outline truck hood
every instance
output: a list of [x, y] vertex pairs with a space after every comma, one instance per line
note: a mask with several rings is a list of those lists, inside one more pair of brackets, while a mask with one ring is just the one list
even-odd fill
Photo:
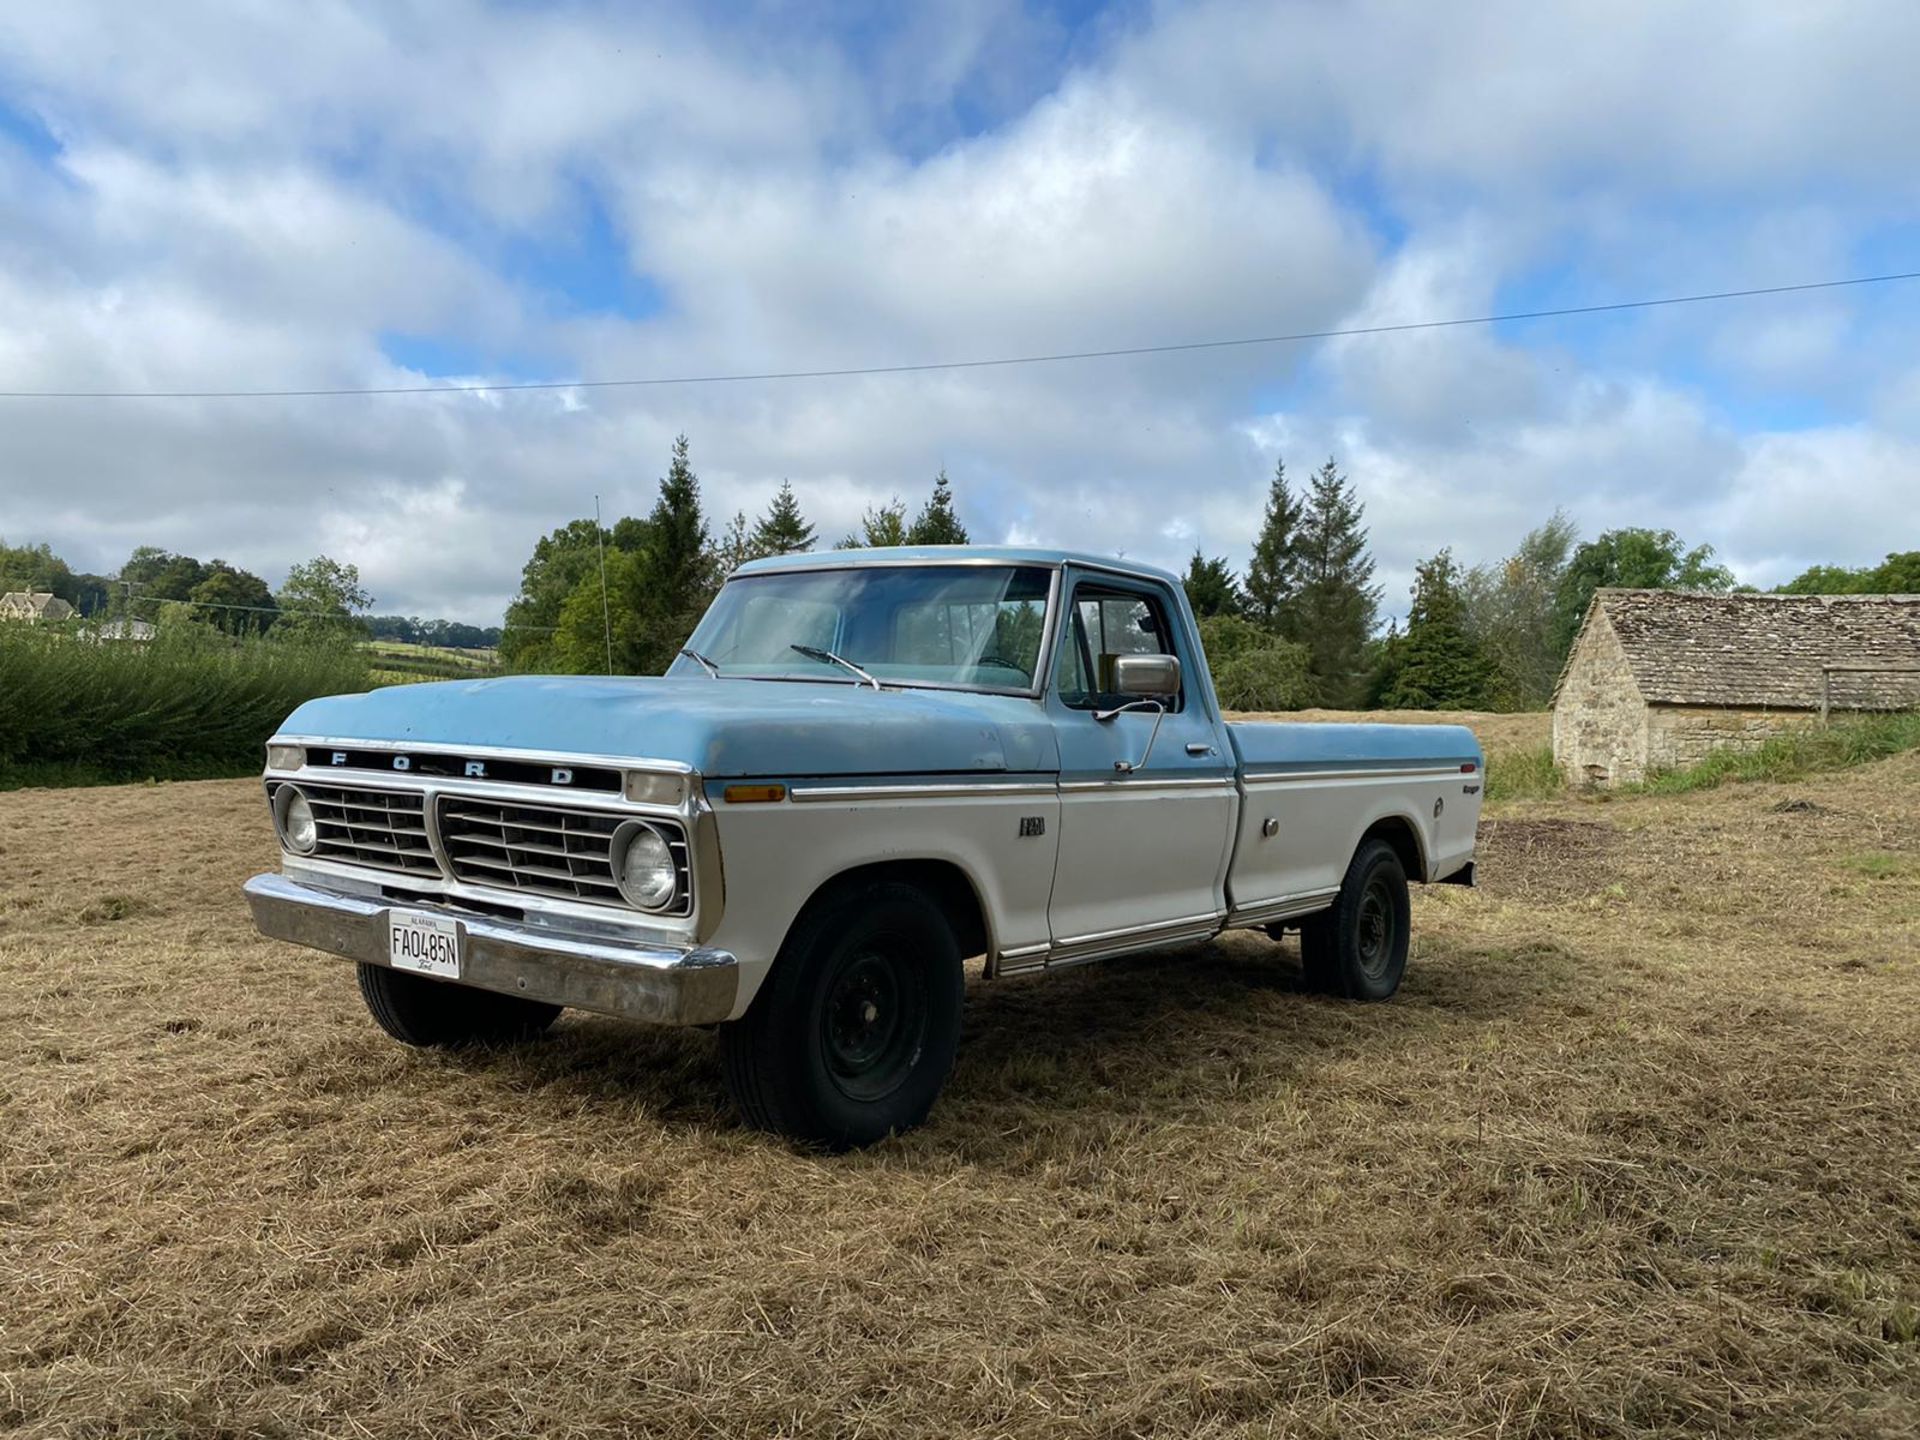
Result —
[[935, 690], [873, 689], [864, 685], [697, 677], [524, 677], [395, 686], [308, 701], [281, 726], [282, 736], [315, 740], [388, 742], [425, 748], [490, 747], [626, 760], [662, 760], [682, 763], [707, 776], [817, 776], [987, 772], [1058, 772], [1058, 753], [1051, 727], [1038, 703], [1018, 697]]

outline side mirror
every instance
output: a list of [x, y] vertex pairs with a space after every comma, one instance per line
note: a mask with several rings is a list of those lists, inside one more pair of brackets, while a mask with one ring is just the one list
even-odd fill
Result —
[[1122, 695], [1158, 697], [1170, 697], [1178, 694], [1181, 686], [1181, 666], [1176, 656], [1163, 654], [1128, 654], [1115, 657], [1112, 692]]

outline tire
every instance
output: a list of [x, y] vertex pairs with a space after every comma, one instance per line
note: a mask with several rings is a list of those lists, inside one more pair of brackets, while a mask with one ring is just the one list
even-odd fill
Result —
[[1301, 922], [1301, 949], [1308, 988], [1351, 1000], [1383, 1001], [1398, 990], [1405, 972], [1410, 938], [1410, 906], [1405, 870], [1395, 850], [1383, 840], [1365, 841], [1352, 858], [1333, 907]]
[[501, 1044], [532, 1039], [547, 1029], [562, 1011], [560, 1006], [474, 988], [362, 962], [357, 967], [360, 992], [375, 1021], [392, 1038], [416, 1047], [447, 1047], [470, 1044]]
[[881, 881], [853, 887], [813, 902], [797, 921], [746, 1016], [722, 1026], [720, 1040], [727, 1082], [743, 1119], [752, 1126], [835, 1151], [864, 1146], [922, 1123], [951, 1072], [959, 1038], [964, 988], [962, 961], [955, 935], [942, 909], [921, 890], [901, 882]]

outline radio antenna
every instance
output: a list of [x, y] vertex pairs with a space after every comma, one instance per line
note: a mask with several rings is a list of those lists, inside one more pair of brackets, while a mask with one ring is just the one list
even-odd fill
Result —
[[611, 676], [614, 672], [611, 639], [610, 602], [608, 593], [604, 549], [604, 532], [601, 522], [600, 496], [595, 494], [595, 518], [600, 580], [602, 590], [603, 610], [603, 621], [605, 637], [607, 674]]

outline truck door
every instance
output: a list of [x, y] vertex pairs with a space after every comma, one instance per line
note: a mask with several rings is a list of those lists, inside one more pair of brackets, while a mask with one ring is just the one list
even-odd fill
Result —
[[[1189, 625], [1161, 584], [1070, 568], [1063, 583], [1067, 594], [1046, 703], [1059, 739], [1061, 800], [1057, 857], [1049, 915], [1056, 964], [1163, 940], [1169, 942], [1211, 934], [1224, 912], [1224, 875], [1238, 804], [1231, 751], [1202, 673]], [[1112, 691], [1116, 659], [1125, 654], [1171, 654], [1181, 661], [1181, 693], [1165, 699], [1156, 736], [1154, 711], [1144, 707], [1102, 720], [1095, 717], [1139, 698]]]

